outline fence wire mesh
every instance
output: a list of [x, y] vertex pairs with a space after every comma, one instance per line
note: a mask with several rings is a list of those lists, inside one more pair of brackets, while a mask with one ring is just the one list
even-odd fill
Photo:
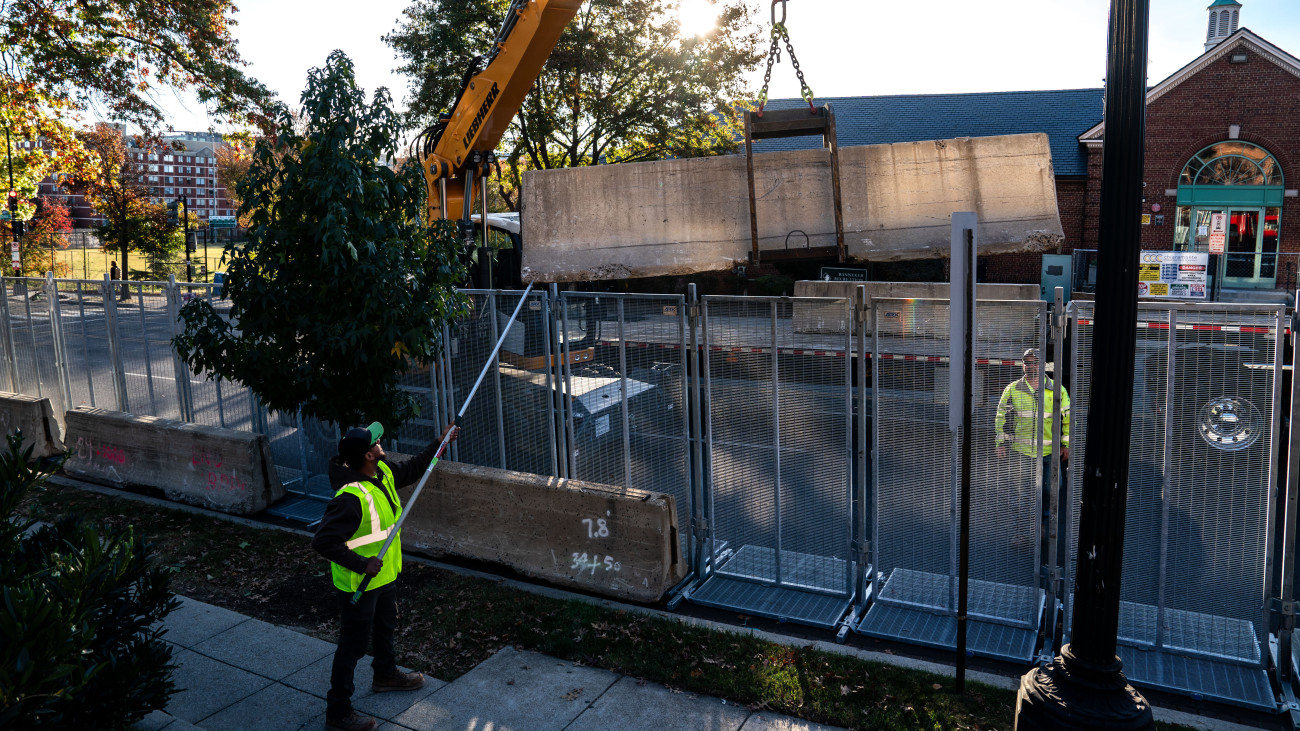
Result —
[[[49, 296], [45, 288], [46, 280], [38, 278], [5, 278], [13, 344], [14, 369], [17, 381], [17, 390], [32, 395], [50, 398], [55, 412], [60, 414], [67, 408], [60, 392], [60, 379], [55, 358], [56, 344]], [[9, 299], [8, 294], [16, 295]]]
[[673, 495], [677, 508], [679, 550], [687, 556], [691, 507], [689, 464], [690, 447], [687, 401], [687, 321], [684, 297], [676, 296], [563, 293], [561, 299], [564, 322], [563, 340], [570, 354], [565, 369], [565, 415], [571, 426], [570, 477]]
[[714, 574], [778, 586], [848, 597], [852, 595], [851, 528], [851, 336], [845, 329], [824, 348], [801, 348], [804, 308], [839, 308], [841, 324], [851, 321], [849, 300], [709, 297], [703, 298], [709, 475], [706, 500]]
[[57, 282], [60, 300], [59, 309], [64, 361], [68, 370], [69, 409], [83, 406], [116, 409], [116, 393], [111, 370], [105, 368], [110, 358], [109, 336], [104, 305], [103, 283], [90, 281]]
[[[948, 304], [945, 300], [873, 300], [875, 437], [875, 500], [872, 526], [874, 567], [879, 581], [876, 602], [950, 615], [957, 611], [958, 563], [957, 507], [959, 486], [956, 457], [964, 435], [954, 435], [948, 424], [949, 367]], [[974, 618], [1025, 628], [1036, 628], [1042, 600], [1037, 566], [1041, 563], [1043, 459], [1044, 416], [1035, 404], [1044, 405], [1045, 378], [1034, 384], [1022, 376], [1022, 355], [1031, 347], [1045, 353], [1046, 305], [1038, 302], [981, 302], [977, 305], [972, 460], [969, 614]], [[1010, 406], [999, 420], [998, 405], [1004, 397]]]
[[[1271, 704], [1265, 680], [1262, 699], [1253, 699], [1250, 681], [1218, 689], [1213, 677], [1236, 671], [1219, 669], [1176, 674], [1164, 665], [1195, 663], [1195, 658], [1261, 668], [1266, 662], [1269, 553], [1272, 543], [1274, 469], [1280, 383], [1276, 380], [1281, 308], [1215, 305], [1181, 306], [1142, 304], [1139, 309], [1119, 637], [1123, 645], [1157, 652], [1144, 655], [1161, 667], [1130, 672], [1136, 682], [1199, 692], [1249, 704]], [[1078, 434], [1085, 435], [1092, 378], [1091, 349], [1095, 323], [1092, 303], [1074, 304], [1075, 378], [1079, 395], [1075, 412], [1083, 416]], [[1082, 474], [1071, 481], [1071, 503], [1077, 507], [1082, 495]], [[1077, 510], [1072, 511], [1072, 536], [1077, 535]], [[1073, 587], [1075, 566], [1068, 566], [1068, 586]], [[1067, 602], [1067, 638], [1073, 607]], [[1176, 662], [1169, 654], [1193, 657]], [[1075, 449], [1086, 450], [1086, 437]]]

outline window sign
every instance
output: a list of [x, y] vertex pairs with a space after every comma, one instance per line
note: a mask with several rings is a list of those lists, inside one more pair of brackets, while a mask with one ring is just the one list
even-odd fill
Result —
[[1226, 240], [1227, 228], [1227, 213], [1219, 212], [1211, 214], [1211, 220], [1209, 234], [1209, 253], [1221, 254], [1224, 253]]
[[1209, 263], [1209, 254], [1205, 252], [1144, 251], [1140, 253], [1138, 293], [1140, 297], [1184, 299], [1206, 299]]

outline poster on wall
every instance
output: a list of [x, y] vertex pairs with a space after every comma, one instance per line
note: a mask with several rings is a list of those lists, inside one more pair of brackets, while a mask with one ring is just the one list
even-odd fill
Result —
[[1211, 214], [1211, 219], [1209, 235], [1209, 253], [1220, 254], [1224, 253], [1225, 249], [1227, 226], [1227, 215], [1221, 212]]
[[1187, 299], [1207, 299], [1209, 252], [1144, 251], [1140, 253], [1138, 293], [1140, 297]]

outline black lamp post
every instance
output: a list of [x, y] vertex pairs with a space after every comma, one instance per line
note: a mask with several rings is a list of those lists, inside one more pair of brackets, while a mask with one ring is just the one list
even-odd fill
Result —
[[1136, 340], [1137, 290], [1145, 132], [1145, 112], [1149, 0], [1112, 0], [1109, 28], [1095, 319], [1092, 359], [1094, 370], [1108, 376], [1094, 381], [1089, 411], [1072, 622], [1072, 641], [1050, 665], [1033, 669], [1022, 678], [1016, 709], [1016, 729], [1155, 729], [1150, 706], [1127, 681], [1116, 653], [1127, 492]]
[[12, 149], [9, 124], [5, 124], [6, 138], [6, 150], [8, 166], [9, 189], [7, 199], [7, 205], [10, 216], [9, 220], [15, 248], [19, 253], [19, 258], [14, 266], [18, 274], [22, 273], [21, 251], [20, 244], [23, 226], [18, 217], [18, 192], [15, 187], [13, 174]]

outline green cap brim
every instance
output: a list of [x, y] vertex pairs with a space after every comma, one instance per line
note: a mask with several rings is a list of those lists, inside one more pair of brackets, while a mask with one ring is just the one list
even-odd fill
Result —
[[379, 442], [383, 435], [384, 431], [382, 424], [376, 421], [370, 424], [367, 428], [371, 436], [370, 447]]

